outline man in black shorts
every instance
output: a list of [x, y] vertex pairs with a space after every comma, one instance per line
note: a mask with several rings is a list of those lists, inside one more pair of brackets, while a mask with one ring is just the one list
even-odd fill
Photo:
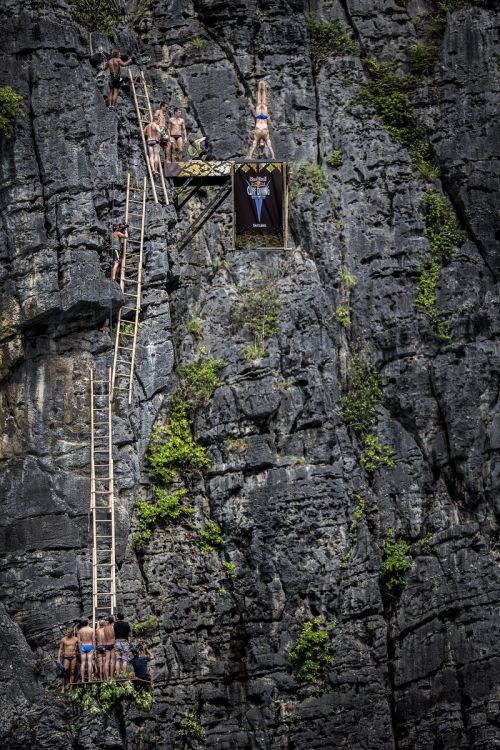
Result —
[[111, 53], [111, 57], [103, 66], [104, 69], [109, 69], [110, 73], [108, 101], [108, 105], [111, 109], [115, 106], [118, 98], [119, 90], [123, 84], [123, 80], [120, 75], [122, 67], [126, 67], [133, 63], [133, 59], [131, 58], [124, 62], [121, 58], [119, 51], [115, 50]]

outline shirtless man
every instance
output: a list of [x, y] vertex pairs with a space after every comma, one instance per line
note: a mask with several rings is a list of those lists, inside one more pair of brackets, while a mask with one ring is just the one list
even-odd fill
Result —
[[173, 161], [182, 161], [184, 144], [187, 140], [187, 132], [185, 122], [182, 116], [182, 112], [180, 108], [176, 108], [174, 111], [174, 116], [169, 119], [169, 124], [170, 146]]
[[85, 619], [80, 622], [78, 634], [78, 640], [80, 645], [81, 659], [81, 682], [85, 682], [85, 669], [87, 666], [87, 678], [90, 682], [92, 678], [92, 672], [93, 654], [95, 643], [95, 637], [93, 628], [89, 626], [89, 619]]
[[134, 58], [129, 58], [126, 62], [122, 61], [119, 51], [115, 50], [111, 53], [111, 57], [103, 66], [104, 69], [109, 69], [110, 73], [108, 101], [108, 107], [112, 108], [116, 105], [120, 88], [123, 84], [120, 74], [122, 67], [126, 67], [132, 64]]
[[161, 136], [160, 129], [158, 122], [159, 117], [157, 113], [153, 117], [153, 122], [149, 123], [144, 129], [147, 141], [148, 156], [152, 172], [159, 175], [160, 167], [160, 140]]
[[66, 634], [60, 641], [57, 654], [57, 661], [62, 662], [66, 671], [66, 675], [62, 683], [61, 692], [64, 693], [67, 685], [68, 675], [70, 685], [73, 684], [76, 672], [76, 662], [78, 639], [74, 634], [74, 630], [72, 626], [68, 626], [66, 629]]
[[170, 139], [167, 130], [167, 119], [168, 115], [166, 102], [162, 101], [159, 106], [159, 109], [155, 111], [154, 116], [157, 117], [157, 123], [160, 129], [160, 145], [163, 149], [164, 153], [164, 160], [168, 161]]
[[113, 616], [109, 616], [104, 627], [104, 644], [106, 652], [104, 668], [105, 672], [105, 679], [109, 679], [114, 677], [115, 667], [114, 648], [115, 640], [114, 625], [115, 619]]
[[105, 639], [106, 641], [105, 632], [106, 620], [100, 620], [96, 626], [95, 638], [96, 646], [96, 656], [97, 674], [99, 680], [106, 680], [105, 666], [106, 656]]
[[111, 280], [116, 282], [116, 277], [120, 268], [122, 256], [122, 240], [128, 239], [128, 230], [127, 232], [128, 225], [118, 224], [114, 224], [112, 234], [112, 245], [113, 263], [111, 271]]
[[271, 143], [268, 124], [270, 124], [268, 113], [266, 85], [265, 81], [259, 81], [258, 88], [256, 110], [256, 119], [253, 143], [247, 155], [247, 159], [251, 159], [255, 151], [258, 147], [262, 149], [267, 146], [270, 154], [270, 158], [274, 160], [275, 156]]

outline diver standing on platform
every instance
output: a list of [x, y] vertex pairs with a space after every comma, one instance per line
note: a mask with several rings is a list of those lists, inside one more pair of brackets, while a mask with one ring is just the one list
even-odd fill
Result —
[[263, 148], [267, 146], [271, 159], [275, 160], [275, 155], [271, 143], [269, 131], [269, 126], [270, 122], [268, 113], [266, 83], [262, 79], [258, 85], [256, 112], [256, 119], [253, 143], [247, 155], [247, 159], [252, 159], [257, 148]]

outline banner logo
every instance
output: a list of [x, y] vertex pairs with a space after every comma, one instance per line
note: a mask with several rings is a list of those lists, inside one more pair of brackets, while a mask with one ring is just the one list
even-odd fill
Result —
[[266, 198], [270, 195], [270, 177], [258, 176], [256, 177], [251, 177], [246, 181], [247, 185], [247, 194], [251, 197], [255, 204], [258, 220], [260, 223], [263, 203]]

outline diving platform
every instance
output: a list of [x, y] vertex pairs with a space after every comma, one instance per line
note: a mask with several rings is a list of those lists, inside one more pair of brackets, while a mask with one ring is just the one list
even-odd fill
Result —
[[165, 177], [172, 179], [174, 185], [180, 185], [189, 180], [190, 184], [197, 185], [216, 185], [223, 184], [230, 180], [234, 161], [214, 161], [192, 160], [185, 162], [166, 162], [165, 167]]

